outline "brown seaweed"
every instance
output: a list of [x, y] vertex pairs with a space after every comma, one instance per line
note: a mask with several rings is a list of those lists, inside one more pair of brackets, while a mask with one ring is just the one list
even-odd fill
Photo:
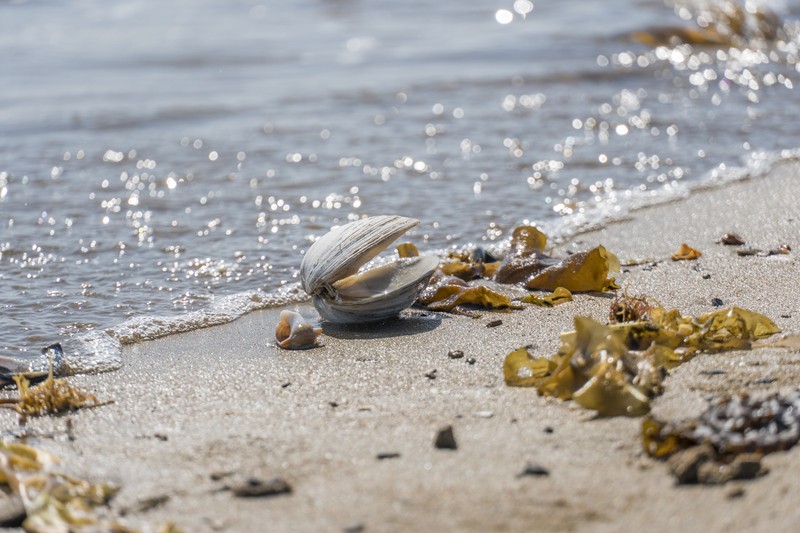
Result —
[[563, 287], [557, 287], [553, 292], [541, 296], [534, 294], [530, 294], [520, 299], [521, 303], [527, 303], [543, 307], [553, 307], [560, 304], [568, 302], [573, 300], [572, 293]]
[[525, 349], [514, 350], [505, 358], [504, 377], [509, 386], [534, 386], [541, 395], [570, 400], [606, 416], [635, 416], [647, 413], [651, 399], [663, 392], [663, 380], [668, 369], [688, 360], [698, 353], [750, 348], [753, 342], [779, 332], [779, 328], [768, 318], [757, 313], [735, 307], [717, 311], [698, 317], [684, 316], [676, 309], [666, 310], [659, 306], [651, 306], [648, 310], [650, 321], [629, 322], [607, 326], [585, 317], [575, 317], [575, 331], [562, 334], [560, 350], [551, 357], [534, 357]]
[[572, 292], [608, 292], [619, 288], [616, 284], [614, 278], [608, 278], [614, 264], [618, 264], [618, 260], [601, 245], [589, 251], [574, 254], [556, 264], [544, 269], [527, 280], [526, 285], [527, 289], [553, 291], [558, 287], [562, 287]]

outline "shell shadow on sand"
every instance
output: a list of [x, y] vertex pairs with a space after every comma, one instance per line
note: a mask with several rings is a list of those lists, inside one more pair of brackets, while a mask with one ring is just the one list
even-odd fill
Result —
[[397, 317], [373, 322], [350, 324], [322, 323], [324, 335], [342, 340], [383, 338], [416, 335], [436, 329], [441, 323], [444, 317], [437, 313], [407, 311]]

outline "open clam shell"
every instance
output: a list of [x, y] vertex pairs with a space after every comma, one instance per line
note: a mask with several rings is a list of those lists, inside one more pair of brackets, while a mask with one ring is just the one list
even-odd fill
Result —
[[418, 220], [400, 216], [383, 215], [359, 220], [336, 228], [321, 238], [310, 247], [301, 263], [300, 274], [302, 287], [312, 296], [312, 301], [322, 317], [332, 322], [347, 323], [376, 321], [394, 316], [407, 307], [411, 306], [437, 267], [439, 260], [431, 255], [402, 259], [360, 272], [359, 268], [375, 257], [401, 235], [417, 224]]

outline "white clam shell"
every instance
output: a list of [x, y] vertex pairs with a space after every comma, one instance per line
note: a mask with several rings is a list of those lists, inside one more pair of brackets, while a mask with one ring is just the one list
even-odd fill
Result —
[[406, 217], [384, 215], [359, 220], [334, 229], [314, 243], [306, 253], [300, 268], [301, 285], [312, 297], [312, 301], [322, 317], [332, 322], [347, 323], [375, 321], [395, 316], [404, 309], [411, 306], [438, 265], [438, 258], [428, 256], [401, 259], [358, 273], [361, 266], [376, 256], [392, 242], [420, 221]]

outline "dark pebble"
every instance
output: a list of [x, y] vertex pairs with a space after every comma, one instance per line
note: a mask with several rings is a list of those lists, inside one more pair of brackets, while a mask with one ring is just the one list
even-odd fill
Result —
[[382, 460], [398, 458], [402, 455], [401, 454], [397, 452], [381, 452], [376, 455], [377, 460]]
[[289, 387], [292, 383], [290, 382], [286, 382], [282, 384], [281, 383], [281, 388], [285, 389], [285, 388]]
[[452, 359], [459, 359], [464, 357], [464, 352], [460, 350], [450, 350], [448, 353], [448, 357]]
[[20, 527], [25, 519], [26, 517], [26, 511], [23, 503], [20, 497], [12, 493], [10, 496], [0, 498], [0, 527]]
[[726, 497], [730, 499], [734, 499], [742, 497], [745, 495], [745, 489], [742, 487], [733, 487], [726, 495]]
[[736, 233], [731, 232], [723, 235], [720, 241], [722, 244], [726, 245], [739, 246], [745, 244], [744, 240], [741, 236]]
[[493, 320], [487, 323], [486, 326], [486, 327], [491, 328], [497, 327], [503, 324], [502, 320], [498, 319], [497, 320]]
[[724, 303], [722, 299], [718, 298], [712, 298], [711, 303], [712, 305], [716, 307], [720, 307], [724, 305]]
[[702, 279], [703, 279], [707, 280], [711, 278], [711, 274], [707, 273], [703, 273], [705, 274], [702, 274]]
[[533, 464], [529, 464], [516, 476], [519, 478], [528, 476], [539, 477], [545, 477], [550, 475], [549, 470], [539, 465]]
[[467, 357], [466, 361], [468, 364], [473, 365], [476, 363], [476, 359], [472, 357], [468, 358]]
[[442, 449], [457, 450], [457, 445], [452, 426], [448, 425], [438, 431], [434, 444], [437, 449]]
[[550, 434], [554, 433], [554, 429], [552, 427], [548, 426], [546, 427], [545, 427], [543, 431], [548, 434]]
[[365, 531], [366, 529], [364, 525], [359, 523], [360, 524], [354, 524], [343, 528], [343, 532], [346, 533], [361, 533]]
[[292, 490], [291, 486], [284, 480], [280, 478], [274, 478], [266, 481], [252, 477], [241, 483], [230, 486], [230, 490], [238, 497], [270, 497], [285, 494], [290, 494]]
[[432, 380], [436, 379], [437, 375], [437, 371], [436, 369], [432, 369], [424, 374], [425, 377]]
[[329, 401], [328, 403], [330, 407], [335, 408], [339, 406], [339, 403], [335, 401]]

